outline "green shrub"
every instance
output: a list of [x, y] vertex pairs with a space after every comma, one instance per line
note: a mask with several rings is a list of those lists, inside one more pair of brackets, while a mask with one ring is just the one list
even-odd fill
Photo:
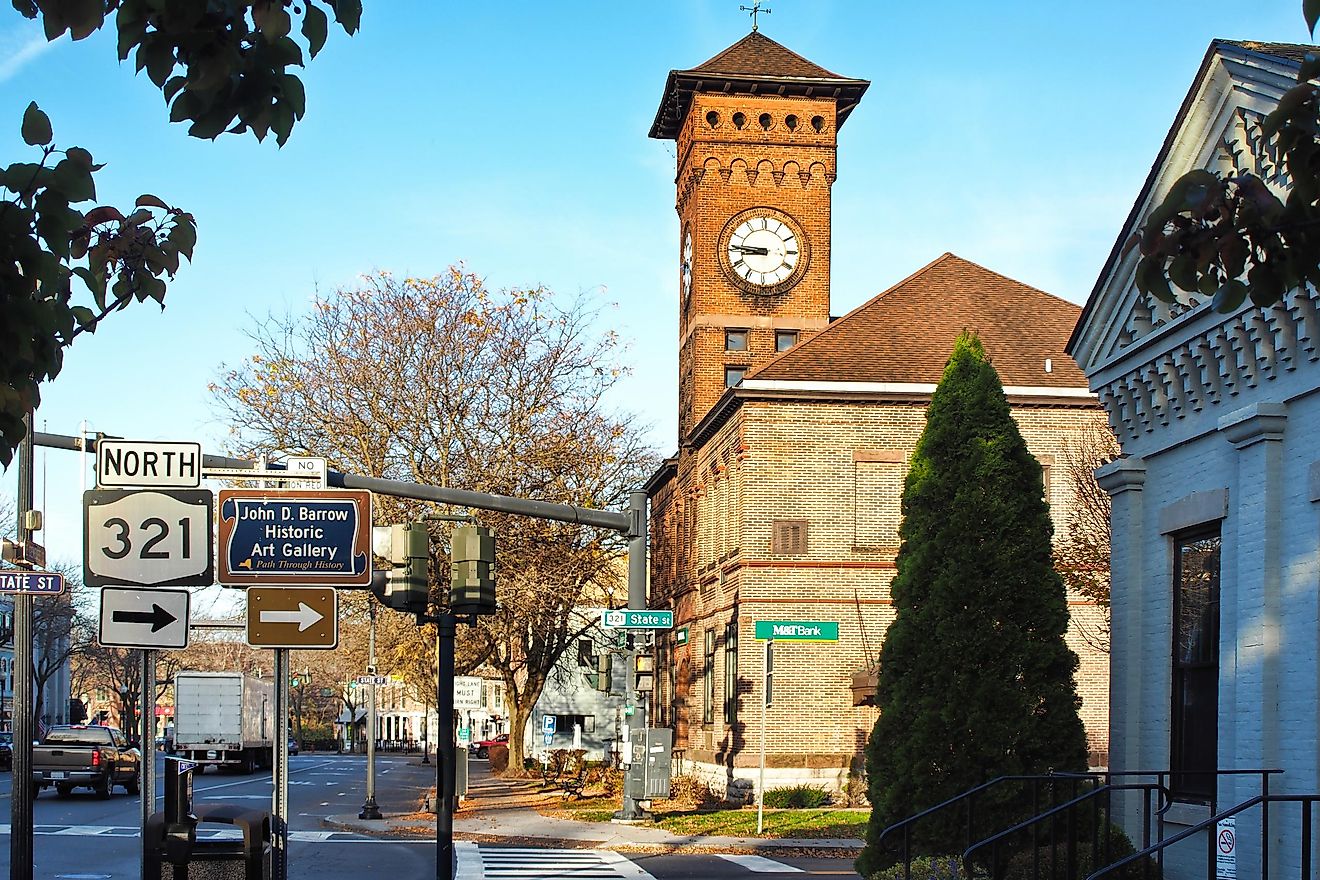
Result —
[[912, 859], [910, 873], [906, 873], [903, 864], [895, 865], [869, 876], [866, 880], [904, 880], [910, 876], [910, 880], [965, 880], [965, 875], [962, 870], [961, 857], [952, 855], [942, 856], [923, 856]]
[[[1055, 877], [1059, 880], [1081, 880], [1099, 868], [1131, 855], [1136, 851], [1128, 837], [1118, 825], [1110, 824], [1107, 829], [1109, 837], [1107, 848], [1102, 845], [1099, 853], [1094, 852], [1089, 841], [1077, 846], [1075, 870], [1071, 873], [1066, 871], [1067, 847], [1062, 843], [1054, 847], [1040, 847], [1038, 856], [1029, 849], [1016, 853], [1009, 861], [1002, 880], [1034, 880], [1038, 877]], [[1109, 875], [1116, 880], [1161, 880], [1160, 866], [1152, 859], [1145, 859], [1149, 866], [1143, 866], [1142, 862], [1133, 863], [1122, 871]], [[1060, 862], [1057, 875], [1054, 868], [1055, 857]]]
[[805, 784], [766, 790], [764, 797], [764, 804], [769, 807], [794, 809], [815, 808], [830, 804], [830, 794], [822, 788]]

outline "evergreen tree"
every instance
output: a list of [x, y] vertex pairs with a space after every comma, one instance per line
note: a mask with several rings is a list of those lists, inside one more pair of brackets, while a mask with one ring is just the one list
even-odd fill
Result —
[[[876, 840], [885, 827], [999, 775], [1085, 769], [1086, 749], [1074, 676], [1079, 661], [1063, 640], [1068, 623], [1064, 585], [1052, 565], [1052, 532], [1039, 464], [1029, 452], [1013, 419], [1000, 381], [977, 336], [964, 332], [959, 338], [927, 412], [927, 424], [914, 452], [902, 499], [901, 545], [891, 591], [896, 614], [882, 646], [878, 691], [880, 714], [866, 749], [872, 816], [858, 870], [864, 876], [893, 861], [896, 854], [879, 852]], [[961, 851], [966, 817], [952, 812], [915, 830], [913, 845], [928, 853]], [[995, 821], [986, 811], [1015, 809], [1010, 803], [978, 801], [978, 828]]]

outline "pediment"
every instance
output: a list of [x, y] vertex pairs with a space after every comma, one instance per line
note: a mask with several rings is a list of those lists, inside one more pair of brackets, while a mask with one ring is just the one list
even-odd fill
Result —
[[1210, 48], [1148, 177], [1118, 237], [1068, 346], [1069, 352], [1097, 388], [1096, 375], [1130, 358], [1145, 358], [1150, 347], [1165, 345], [1162, 340], [1204, 330], [1206, 325], [1228, 322], [1233, 316], [1212, 313], [1207, 298], [1181, 292], [1178, 304], [1166, 304], [1137, 290], [1134, 277], [1139, 254], [1127, 244], [1144, 225], [1148, 214], [1163, 201], [1174, 182], [1185, 173], [1199, 167], [1225, 173], [1241, 167], [1254, 171], [1273, 186], [1286, 188], [1286, 176], [1259, 132], [1259, 123], [1287, 89], [1296, 84], [1296, 53], [1277, 54], [1278, 46], [1215, 40]]

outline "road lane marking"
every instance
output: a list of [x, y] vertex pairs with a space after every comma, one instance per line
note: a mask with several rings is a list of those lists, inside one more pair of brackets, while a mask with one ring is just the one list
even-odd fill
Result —
[[750, 855], [716, 854], [720, 858], [737, 864], [754, 873], [805, 873], [802, 869], [760, 856]]

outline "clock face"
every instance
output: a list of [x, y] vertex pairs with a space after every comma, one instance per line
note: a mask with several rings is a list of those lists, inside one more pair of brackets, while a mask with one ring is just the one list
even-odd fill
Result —
[[722, 253], [725, 270], [737, 285], [750, 293], [773, 294], [784, 292], [799, 280], [806, 265], [805, 247], [801, 234], [790, 217], [772, 209], [762, 208], [743, 212], [731, 221], [723, 239]]
[[683, 243], [682, 253], [681, 274], [682, 292], [685, 300], [691, 291], [693, 258], [693, 241], [690, 229], [685, 235]]

